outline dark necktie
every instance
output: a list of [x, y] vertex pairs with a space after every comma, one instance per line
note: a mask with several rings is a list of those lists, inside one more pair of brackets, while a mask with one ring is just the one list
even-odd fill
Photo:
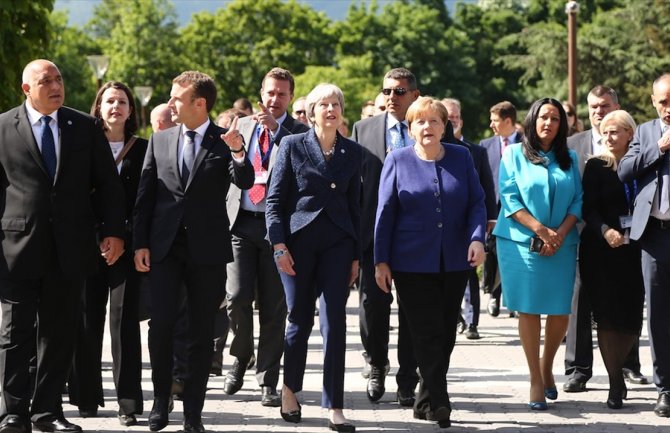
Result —
[[[263, 160], [269, 150], [270, 142], [270, 135], [267, 128], [262, 128], [258, 142], [258, 147], [260, 151], [255, 152], [253, 163], [255, 173], [262, 173], [263, 171], [267, 171], [267, 162], [269, 158], [265, 157], [265, 163]], [[266, 192], [266, 184], [262, 183], [255, 183], [249, 191], [249, 197], [252, 203], [255, 205], [259, 203], [264, 199]]]
[[182, 184], [184, 187], [187, 183], [192, 170], [195, 157], [195, 143], [194, 141], [196, 133], [195, 131], [190, 130], [186, 132], [186, 136], [183, 149], [183, 160], [181, 172], [181, 178]]
[[57, 161], [54, 137], [51, 129], [49, 125], [52, 118], [49, 116], [44, 116], [40, 119], [41, 123], [41, 142], [42, 146], [41, 150], [42, 158], [49, 176], [53, 183], [56, 173]]

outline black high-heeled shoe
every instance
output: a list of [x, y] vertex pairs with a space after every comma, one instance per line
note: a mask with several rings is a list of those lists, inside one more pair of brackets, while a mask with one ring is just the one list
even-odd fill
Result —
[[356, 427], [352, 424], [347, 422], [339, 424], [334, 423], [331, 421], [329, 421], [329, 429], [332, 431], [350, 433], [352, 433], [356, 431]]
[[621, 409], [623, 406], [623, 400], [627, 398], [627, 388], [625, 386], [621, 389], [610, 388], [608, 395], [608, 400], [607, 398], [606, 405], [611, 409]]
[[297, 423], [296, 424], [301, 422], [301, 406], [298, 402], [298, 409], [296, 410], [291, 411], [287, 412], [284, 412], [280, 406], [280, 414], [283, 419], [287, 422], [293, 423]]

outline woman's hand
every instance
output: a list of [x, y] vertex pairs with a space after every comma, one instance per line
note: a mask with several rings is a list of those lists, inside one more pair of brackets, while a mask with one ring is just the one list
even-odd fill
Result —
[[540, 252], [540, 255], [550, 256], [554, 254], [561, 246], [565, 237], [557, 230], [555, 231], [545, 226], [541, 226], [536, 232], [536, 235], [545, 243]]
[[355, 259], [352, 263], [349, 283], [349, 287], [351, 287], [357, 279], [359, 275], [359, 261]]
[[387, 263], [383, 262], [375, 265], [375, 278], [376, 282], [380, 289], [386, 293], [389, 293], [391, 290], [392, 278], [392, 274], [390, 268]]
[[275, 262], [279, 271], [285, 273], [290, 276], [295, 276], [296, 274], [293, 268], [294, 262], [290, 253], [286, 247], [284, 243], [273, 245]]
[[483, 243], [479, 241], [474, 241], [470, 243], [468, 250], [468, 261], [472, 267], [476, 267], [483, 263], [485, 256], [485, 249]]
[[611, 248], [615, 248], [619, 247], [624, 244], [625, 238], [622, 234], [613, 228], [610, 228], [604, 232], [603, 236], [606, 241]]

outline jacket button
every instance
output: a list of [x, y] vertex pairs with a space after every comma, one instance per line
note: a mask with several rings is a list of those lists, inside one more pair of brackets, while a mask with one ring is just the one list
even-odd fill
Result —
[[439, 208], [436, 208], [436, 212], [439, 212], [437, 213], [441, 212], [441, 208], [437, 207]]
[[331, 189], [335, 189], [336, 188], [336, 184], [335, 183], [331, 183]]
[[442, 228], [443, 225], [442, 222], [438, 222], [437, 225], [438, 228]]
[[434, 183], [438, 183], [438, 179], [436, 177], [434, 180]]

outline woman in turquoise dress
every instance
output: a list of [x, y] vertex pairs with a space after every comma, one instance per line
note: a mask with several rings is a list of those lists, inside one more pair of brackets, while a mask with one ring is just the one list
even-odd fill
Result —
[[[556, 400], [557, 392], [552, 370], [553, 360], [567, 329], [575, 277], [577, 250], [579, 238], [575, 224], [581, 217], [582, 187], [575, 153], [567, 148], [567, 117], [561, 103], [555, 99], [546, 98], [536, 101], [530, 108], [524, 123], [524, 141], [507, 147], [502, 157], [499, 175], [501, 210], [494, 230], [497, 240], [498, 257], [504, 297], [508, 309], [519, 312], [519, 334], [530, 372], [530, 410], [547, 410], [546, 399]], [[541, 315], [546, 315], [543, 353], [540, 357], [541, 335]]]

